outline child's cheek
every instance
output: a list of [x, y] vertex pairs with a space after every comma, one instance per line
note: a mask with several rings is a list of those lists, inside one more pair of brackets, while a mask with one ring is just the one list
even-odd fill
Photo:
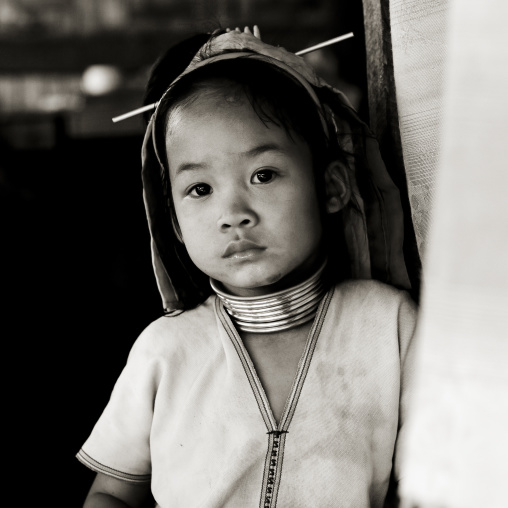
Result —
[[217, 245], [217, 228], [214, 219], [213, 211], [201, 203], [184, 203], [183, 206], [176, 208], [178, 219], [184, 242], [187, 248], [189, 254], [195, 263], [199, 259], [207, 259]]

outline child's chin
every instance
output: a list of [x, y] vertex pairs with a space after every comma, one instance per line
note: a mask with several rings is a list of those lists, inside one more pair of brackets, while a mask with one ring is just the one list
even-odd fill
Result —
[[283, 274], [279, 273], [270, 274], [264, 273], [262, 275], [256, 274], [239, 274], [235, 277], [230, 278], [222, 283], [232, 292], [232, 293], [245, 296], [249, 294], [255, 295], [260, 294], [265, 294], [273, 292], [272, 286], [278, 282], [282, 278]]

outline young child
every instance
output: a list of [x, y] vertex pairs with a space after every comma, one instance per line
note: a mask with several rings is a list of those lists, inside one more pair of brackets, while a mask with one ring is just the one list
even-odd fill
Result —
[[150, 120], [143, 148], [144, 196], [151, 236], [154, 267], [166, 314], [147, 327], [135, 343], [104, 412], [76, 457], [98, 473], [84, 506], [141, 506], [149, 492], [160, 507], [265, 507], [382, 507], [385, 501], [399, 444], [410, 387], [412, 339], [416, 307], [404, 289], [410, 288], [402, 255], [402, 214], [397, 191], [384, 168], [374, 139], [340, 93], [326, 86], [299, 57], [264, 43], [247, 29], [212, 36], [164, 94]]

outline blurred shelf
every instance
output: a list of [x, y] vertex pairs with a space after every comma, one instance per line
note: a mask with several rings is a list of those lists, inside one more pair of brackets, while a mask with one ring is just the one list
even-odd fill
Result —
[[133, 117], [117, 123], [112, 123], [112, 118], [138, 107], [142, 104], [142, 91], [120, 91], [100, 97], [91, 97], [87, 98], [86, 104], [82, 111], [69, 112], [66, 116], [66, 134], [69, 138], [76, 139], [106, 137], [117, 137], [139, 135], [143, 135], [145, 129], [142, 115]]
[[[8, 37], [4, 35], [0, 36], [0, 74], [11, 74], [33, 72], [47, 73], [51, 72], [68, 73], [80, 73], [89, 66], [95, 64], [113, 64], [125, 71], [132, 71], [151, 64], [168, 47], [197, 31], [184, 26], [166, 31], [148, 32], [118, 32], [102, 33], [89, 36], [65, 36], [55, 37], [43, 35]], [[302, 49], [308, 41], [322, 40], [339, 34], [330, 27], [316, 26], [307, 26], [299, 29], [274, 27], [262, 29], [263, 40], [280, 45], [291, 51]]]
[[142, 136], [145, 128], [141, 116], [133, 117], [121, 122], [113, 123], [111, 118], [129, 110], [138, 107], [142, 100], [142, 91], [136, 91], [120, 90], [120, 91], [99, 97], [87, 97], [81, 109], [49, 112], [37, 111], [8, 113], [0, 116], [0, 139], [14, 150], [49, 150], [53, 149], [66, 140], [70, 140]]

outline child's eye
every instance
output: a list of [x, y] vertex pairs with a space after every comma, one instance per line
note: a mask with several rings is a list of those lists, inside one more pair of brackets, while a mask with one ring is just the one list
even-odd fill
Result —
[[209, 194], [211, 194], [212, 190], [210, 186], [207, 184], [198, 184], [194, 186], [189, 190], [188, 194], [193, 197], [200, 197], [205, 196]]
[[251, 180], [253, 184], [254, 183], [261, 183], [261, 184], [269, 182], [275, 178], [276, 174], [274, 171], [266, 169], [255, 172]]

